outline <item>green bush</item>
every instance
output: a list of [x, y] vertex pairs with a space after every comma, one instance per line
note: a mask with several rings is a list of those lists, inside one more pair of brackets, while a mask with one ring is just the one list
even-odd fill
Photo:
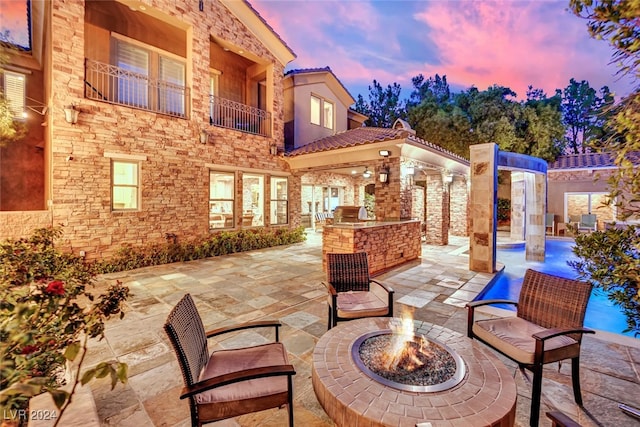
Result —
[[95, 270], [100, 273], [108, 273], [128, 270], [143, 267], [201, 259], [222, 255], [302, 242], [306, 239], [303, 226], [292, 230], [283, 228], [273, 229], [253, 229], [233, 231], [224, 231], [202, 238], [179, 242], [175, 235], [168, 235], [167, 243], [157, 243], [136, 247], [129, 245], [123, 245], [118, 251], [115, 256], [107, 260], [97, 261], [95, 265]]

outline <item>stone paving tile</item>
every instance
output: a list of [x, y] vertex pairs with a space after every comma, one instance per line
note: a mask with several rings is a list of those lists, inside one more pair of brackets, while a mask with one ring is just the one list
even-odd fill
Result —
[[[107, 381], [101, 381], [91, 386], [99, 416], [104, 426], [189, 426], [189, 412], [187, 402], [178, 398], [182, 379], [174, 354], [161, 326], [173, 306], [187, 291], [193, 295], [207, 330], [249, 320], [277, 319], [281, 321], [280, 336], [297, 371], [294, 381], [294, 414], [296, 425], [329, 427], [333, 425], [318, 402], [311, 386], [310, 374], [313, 349], [317, 341], [327, 330], [326, 288], [321, 283], [325, 278], [321, 265], [321, 233], [309, 233], [306, 243], [224, 256], [203, 260], [145, 268], [103, 276], [97, 286], [105, 286], [106, 282], [120, 280], [129, 285], [134, 295], [128, 303], [124, 320], [108, 321], [105, 341], [92, 343], [87, 358], [93, 364], [116, 357], [130, 365], [130, 380], [126, 386], [118, 385], [112, 392]], [[598, 336], [585, 338], [581, 362], [581, 375], [586, 411], [573, 404], [568, 362], [558, 372], [556, 366], [545, 368], [540, 426], [549, 426], [543, 411], [560, 408], [585, 426], [625, 426], [638, 425], [616, 407], [619, 400], [640, 406], [638, 399], [629, 395], [640, 396], [640, 380], [637, 367], [640, 362], [640, 345], [627, 345], [602, 341]], [[484, 288], [494, 275], [468, 271], [468, 239], [451, 236], [449, 245], [443, 247], [423, 245], [423, 258], [375, 277], [395, 288], [395, 314], [400, 315], [405, 302], [414, 301], [414, 317], [462, 333], [466, 333], [466, 302]], [[286, 423], [287, 411], [276, 409], [210, 424], [217, 427], [260, 426], [280, 426]], [[253, 330], [209, 340], [209, 351], [232, 345], [267, 342], [273, 339], [272, 330]], [[530, 384], [523, 378], [513, 362], [499, 356], [514, 373], [518, 389], [516, 426], [528, 426]]]

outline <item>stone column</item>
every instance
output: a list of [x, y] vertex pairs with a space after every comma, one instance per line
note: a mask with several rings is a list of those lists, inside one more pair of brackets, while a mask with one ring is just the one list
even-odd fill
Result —
[[525, 220], [524, 216], [525, 212], [525, 189], [524, 172], [511, 172], [511, 214], [510, 239], [516, 241], [521, 241], [525, 239]]
[[448, 189], [444, 188], [441, 174], [435, 174], [433, 175], [427, 175], [426, 206], [426, 243], [431, 244], [444, 245], [448, 244], [448, 231], [449, 205], [448, 200], [449, 198]]
[[470, 145], [470, 170], [471, 174], [470, 209], [471, 234], [469, 240], [469, 269], [473, 271], [492, 273], [496, 272], [496, 244], [497, 200], [497, 161], [498, 149], [496, 143]]
[[525, 172], [526, 192], [526, 248], [525, 259], [528, 261], [535, 261], [544, 262], [545, 258], [545, 223], [546, 201], [547, 188], [546, 187], [546, 175], [538, 173]]
[[468, 181], [463, 177], [454, 177], [450, 187], [450, 234], [456, 236], [469, 236], [469, 228], [468, 224], [469, 220], [468, 209], [469, 196], [468, 191]]

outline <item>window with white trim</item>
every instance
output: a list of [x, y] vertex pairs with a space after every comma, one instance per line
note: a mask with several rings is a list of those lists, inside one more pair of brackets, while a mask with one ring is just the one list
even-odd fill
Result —
[[135, 210], [139, 209], [139, 175], [140, 163], [136, 161], [128, 161], [112, 159], [112, 175], [112, 211]]
[[270, 225], [280, 225], [288, 223], [288, 181], [286, 177], [279, 177], [271, 176], [271, 190], [270, 213]]
[[334, 129], [334, 104], [328, 100], [312, 94], [310, 100], [310, 123], [330, 129]]
[[231, 172], [211, 171], [210, 172], [209, 218], [210, 229], [229, 228], [234, 227], [235, 197], [235, 174]]
[[333, 129], [333, 113], [334, 109], [332, 103], [326, 100], [323, 100], [323, 125], [324, 127], [329, 129]]
[[565, 209], [567, 222], [575, 222], [579, 221], [582, 215], [591, 214], [596, 214], [598, 221], [614, 221], [616, 217], [615, 203], [608, 204], [607, 201], [609, 200], [608, 193], [602, 192], [569, 192], [565, 194]]
[[4, 96], [13, 118], [21, 120], [25, 118], [25, 98], [26, 94], [25, 89], [26, 78], [24, 74], [8, 71], [3, 71], [3, 84]]
[[321, 123], [321, 100], [318, 96], [311, 95], [310, 110], [310, 120], [311, 124], [320, 125]]
[[264, 175], [258, 174], [244, 173], [242, 178], [243, 192], [242, 200], [243, 208], [242, 224], [244, 227], [257, 226], [264, 226]]

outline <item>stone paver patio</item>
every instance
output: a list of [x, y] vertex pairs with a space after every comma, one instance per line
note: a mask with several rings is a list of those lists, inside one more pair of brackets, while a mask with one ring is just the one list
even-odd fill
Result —
[[[187, 292], [191, 293], [199, 308], [206, 328], [259, 319], [279, 319], [283, 324], [281, 336], [297, 372], [294, 383], [294, 404], [295, 424], [301, 426], [329, 426], [333, 424], [317, 401], [311, 383], [311, 358], [315, 344], [326, 331], [326, 291], [322, 285], [321, 234], [310, 232], [305, 243], [202, 260], [141, 269], [102, 276], [99, 287], [118, 279], [129, 285], [133, 294], [124, 319], [109, 322], [105, 340], [92, 343], [86, 366], [116, 358], [129, 364], [129, 382], [112, 390], [107, 380], [91, 383], [91, 391], [101, 426], [190, 426], [188, 403], [177, 399], [183, 382], [176, 359], [162, 327], [171, 308]], [[552, 425], [543, 413], [553, 409], [560, 409], [585, 426], [638, 426], [638, 422], [618, 410], [619, 401], [640, 408], [640, 340], [600, 332], [584, 337], [581, 364], [581, 373], [585, 411], [573, 404], [570, 375], [570, 363], [547, 365], [543, 385], [541, 425]], [[423, 258], [377, 277], [393, 286], [396, 292], [395, 313], [399, 314], [405, 306], [412, 308], [416, 319], [443, 326], [462, 333], [466, 331], [466, 312], [463, 305], [474, 297], [494, 275], [470, 272], [467, 267], [468, 259], [465, 255], [468, 239], [451, 237], [449, 246], [423, 246]], [[211, 424], [215, 426], [286, 426], [286, 409], [265, 411]], [[513, 363], [500, 356], [514, 376], [518, 393], [516, 426], [528, 426], [530, 386]], [[256, 331], [232, 337], [221, 343], [210, 342], [210, 348], [263, 342], [266, 338]]]

